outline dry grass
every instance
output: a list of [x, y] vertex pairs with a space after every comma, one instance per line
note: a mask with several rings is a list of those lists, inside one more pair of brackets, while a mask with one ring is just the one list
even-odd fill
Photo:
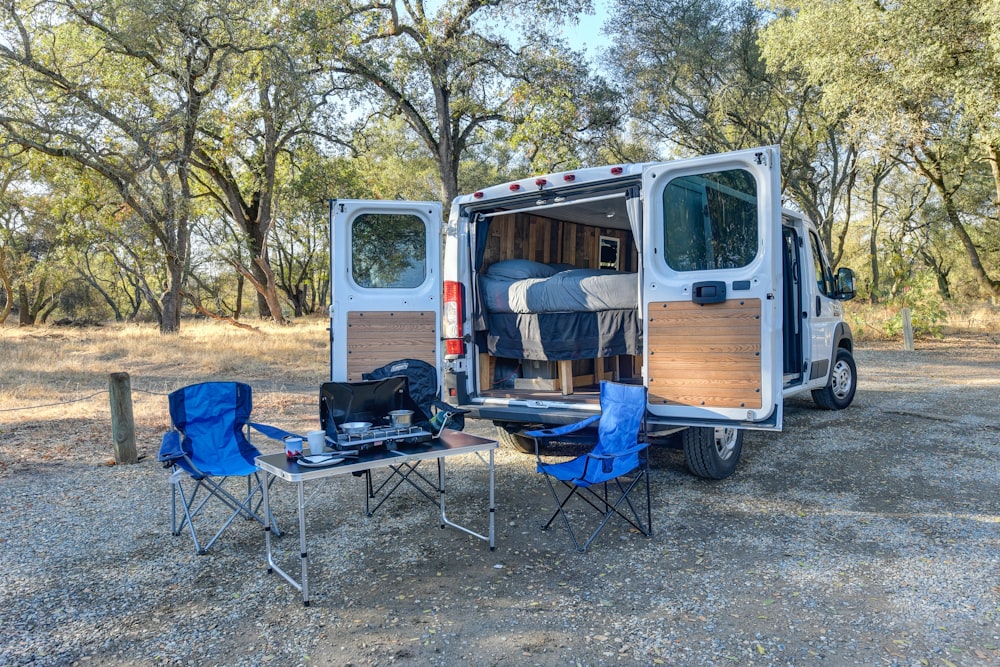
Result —
[[249, 383], [255, 390], [254, 418], [262, 421], [275, 420], [289, 428], [299, 428], [305, 419], [315, 419], [315, 398], [320, 383], [329, 377], [328, 319], [302, 320], [289, 328], [260, 324], [255, 332], [210, 322], [185, 322], [179, 335], [164, 336], [152, 325], [114, 325], [86, 328], [56, 327], [0, 327], [0, 432], [8, 442], [29, 439], [34, 425], [55, 421], [106, 426], [109, 415], [108, 383], [110, 373], [128, 372], [133, 394], [133, 408], [138, 440], [148, 439], [146, 450], [159, 443], [157, 433], [167, 429], [166, 394], [190, 383], [212, 380], [237, 380]]
[[[969, 334], [1000, 334], [1000, 307], [987, 303], [938, 305], [929, 303], [910, 310], [917, 337], [936, 337]], [[871, 304], [860, 301], [852, 301], [845, 306], [845, 316], [856, 338], [861, 341], [888, 341], [901, 338], [901, 304]]]
[[[300, 320], [288, 328], [259, 323], [253, 332], [214, 322], [186, 321], [178, 335], [163, 336], [153, 325], [112, 325], [84, 328], [46, 326], [30, 328], [0, 327], [0, 471], [11, 449], [30, 443], [57, 423], [82, 447], [79, 455], [103, 460], [108, 451], [109, 429], [108, 380], [110, 373], [125, 372], [130, 375], [137, 440], [147, 454], [155, 454], [160, 434], [169, 427], [166, 394], [184, 385], [207, 380], [239, 380], [254, 388], [254, 419], [293, 429], [314, 428], [318, 386], [329, 377], [329, 352], [328, 319], [322, 317]], [[932, 340], [935, 346], [995, 346], [1000, 343], [1000, 314], [995, 307], [979, 306], [952, 310], [944, 327], [945, 338]], [[895, 346], [899, 342], [879, 333], [880, 323], [897, 314], [891, 309], [851, 304], [852, 326], [861, 346]]]

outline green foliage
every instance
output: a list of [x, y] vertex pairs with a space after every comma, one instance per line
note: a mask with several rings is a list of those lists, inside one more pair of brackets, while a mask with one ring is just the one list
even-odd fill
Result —
[[859, 341], [900, 338], [903, 333], [903, 308], [908, 308], [915, 337], [941, 337], [948, 320], [948, 311], [943, 300], [934, 288], [931, 280], [914, 280], [898, 297], [880, 304], [871, 304], [858, 300], [852, 301], [845, 311], [845, 317]]
[[[497, 139], [499, 135], [513, 136], [519, 150], [527, 148], [524, 161], [542, 159], [548, 165], [571, 159], [561, 138], [580, 128], [581, 108], [576, 98], [595, 99], [587, 93], [588, 71], [573, 64], [576, 59], [559, 40], [546, 38], [546, 28], [590, 5], [587, 1], [532, 0], [442, 3], [431, 6], [420, 3], [363, 5], [341, 0], [302, 15], [318, 39], [328, 44], [330, 67], [357, 82], [356, 129], [362, 132], [374, 115], [389, 118], [399, 116], [433, 159], [441, 187], [440, 198], [447, 206], [458, 193], [459, 167], [476, 147]], [[523, 33], [509, 21], [512, 16], [526, 24]]]
[[[762, 42], [767, 59], [799, 68], [810, 84], [822, 90], [822, 105], [831, 112], [847, 116], [855, 137], [876, 153], [895, 156], [934, 187], [946, 213], [945, 218], [965, 252], [969, 268], [985, 292], [1000, 296], [1000, 280], [993, 276], [957, 206], [967, 177], [977, 161], [991, 161], [995, 177], [1000, 175], [1000, 122], [995, 111], [1000, 105], [1000, 86], [996, 85], [1000, 68], [997, 47], [995, 2], [980, 0], [904, 0], [894, 3], [815, 0], [773, 0], [768, 5], [780, 16], [765, 29]], [[1000, 178], [994, 178], [995, 197], [1000, 197]]]
[[[254, 258], [267, 256], [277, 292], [263, 306], [305, 313], [322, 307], [328, 291], [327, 202], [330, 198], [441, 199], [540, 172], [780, 143], [785, 196], [817, 222], [835, 264], [857, 268], [860, 292], [896, 307], [909, 299], [920, 331], [934, 332], [939, 315], [929, 304], [989, 297], [1000, 265], [1000, 119], [1000, 1], [960, 0], [856, 3], [852, 0], [773, 0], [765, 11], [750, 0], [636, 0], [613, 2], [608, 25], [615, 47], [605, 79], [555, 34], [591, 4], [585, 0], [460, 1], [451, 3], [261, 2], [254, 0], [13, 0], [0, 7], [0, 204], [0, 253], [14, 284], [6, 304], [24, 288], [26, 304], [57, 304], [56, 315], [126, 319], [163, 316], [171, 295], [184, 288], [220, 314], [238, 314], [250, 282], [232, 268], [237, 263], [261, 281]], [[396, 250], [373, 238], [389, 258]]]
[[609, 26], [619, 52], [614, 65], [616, 77], [622, 84], [638, 133], [664, 154], [671, 149], [687, 154], [707, 154], [774, 144], [781, 146], [783, 187], [796, 206], [815, 221], [836, 265], [841, 249], [833, 245], [835, 217], [850, 197], [856, 151], [843, 134], [840, 115], [827, 113], [821, 108], [818, 88], [808, 85], [797, 68], [765, 60], [759, 46], [760, 32], [770, 17], [751, 0], [728, 2], [724, 0], [619, 0]]

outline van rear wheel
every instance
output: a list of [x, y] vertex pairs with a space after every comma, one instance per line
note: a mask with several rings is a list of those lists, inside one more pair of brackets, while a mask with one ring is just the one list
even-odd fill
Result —
[[731, 475], [735, 470], [740, 458], [743, 442], [743, 431], [734, 428], [690, 427], [681, 432], [681, 437], [686, 465], [693, 474], [710, 479], [723, 479]]
[[516, 423], [510, 424], [499, 422], [494, 422], [496, 428], [498, 444], [503, 448], [524, 453], [534, 454], [535, 450], [534, 439], [523, 435], [520, 431], [525, 429], [525, 424]]

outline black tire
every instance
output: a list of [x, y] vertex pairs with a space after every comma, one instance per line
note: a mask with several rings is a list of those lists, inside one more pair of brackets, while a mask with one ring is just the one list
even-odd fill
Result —
[[834, 364], [827, 386], [822, 389], [811, 392], [814, 402], [821, 408], [829, 410], [841, 410], [847, 408], [853, 401], [857, 386], [857, 376], [856, 365], [851, 352], [841, 347], [837, 352]]
[[524, 427], [524, 425], [515, 423], [511, 424], [494, 422], [497, 433], [497, 440], [501, 447], [518, 452], [531, 454], [535, 454], [535, 447], [534, 440], [519, 433]]
[[700, 477], [711, 479], [723, 479], [733, 474], [739, 461], [743, 444], [743, 431], [739, 429], [703, 427], [689, 427], [680, 434], [686, 465], [691, 472]]

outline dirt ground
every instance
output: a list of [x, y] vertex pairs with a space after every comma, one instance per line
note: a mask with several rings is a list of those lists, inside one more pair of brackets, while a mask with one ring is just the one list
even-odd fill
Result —
[[[576, 553], [562, 528], [539, 530], [553, 505], [532, 457], [509, 451], [497, 452], [497, 549], [457, 531], [439, 528], [434, 509], [416, 494], [400, 493], [371, 518], [363, 515], [360, 479], [317, 485], [308, 499], [312, 604], [304, 608], [296, 591], [265, 569], [262, 534], [250, 524], [239, 525], [205, 556], [195, 555], [187, 536], [170, 536], [167, 474], [154, 461], [162, 424], [148, 424], [141, 435], [143, 460], [136, 466], [107, 466], [106, 422], [76, 423], [68, 440], [67, 424], [0, 413], [0, 481], [6, 506], [0, 528], [0, 664], [437, 665], [931, 665], [967, 667], [1000, 663], [1000, 336], [955, 336], [918, 343], [916, 352], [902, 352], [898, 343], [858, 346], [859, 390], [853, 406], [842, 412], [819, 411], [807, 397], [789, 400], [781, 433], [750, 432], [735, 476], [715, 483], [690, 476], [678, 451], [656, 448], [652, 458], [653, 538], [611, 524], [587, 554]], [[485, 529], [485, 467], [474, 459], [451, 466], [448, 500], [455, 519]], [[257, 418], [293, 428], [309, 427], [315, 394], [302, 387], [302, 401], [279, 401], [261, 391]], [[275, 489], [278, 523], [295, 527], [291, 489]], [[66, 443], [43, 462], [23, 454], [25, 440]], [[283, 562], [293, 569], [299, 544], [293, 535], [278, 540]], [[473, 421], [466, 430], [490, 435], [492, 425]]]

